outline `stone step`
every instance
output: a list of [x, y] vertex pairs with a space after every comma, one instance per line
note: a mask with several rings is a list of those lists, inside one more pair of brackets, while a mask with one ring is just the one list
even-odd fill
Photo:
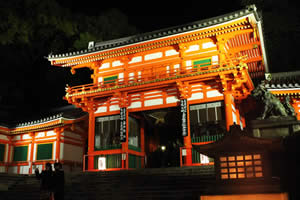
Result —
[[[65, 188], [65, 200], [71, 200], [112, 199], [141, 199], [145, 200], [156, 199], [171, 199], [175, 200], [184, 199], [199, 199], [200, 192], [206, 190], [207, 185], [213, 185], [215, 181], [214, 172], [214, 168], [205, 166], [206, 167], [174, 168], [144, 169], [124, 171], [102, 172], [89, 172], [85, 173], [81, 172], [73, 173], [66, 173], [65, 176], [66, 181]], [[3, 198], [6, 194], [6, 200], [15, 199], [30, 200], [39, 199], [39, 181], [33, 176], [15, 176], [17, 181], [9, 190], [3, 193]]]

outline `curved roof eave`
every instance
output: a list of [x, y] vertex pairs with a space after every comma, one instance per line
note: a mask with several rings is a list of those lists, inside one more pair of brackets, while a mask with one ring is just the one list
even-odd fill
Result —
[[[253, 5], [244, 9], [215, 17], [177, 26], [146, 33], [107, 41], [99, 42], [94, 44], [93, 48], [91, 48], [79, 51], [53, 55], [53, 54], [48, 55], [47, 59], [51, 62], [54, 61], [58, 61], [66, 59], [70, 59], [75, 58], [79, 56], [87, 56], [91, 54], [99, 53], [104, 52], [108, 50], [112, 50], [116, 48], [124, 47], [141, 43], [145, 42], [149, 42], [154, 40], [167, 38], [185, 33], [190, 33], [194, 31], [204, 30], [210, 28], [234, 21], [244, 17], [251, 16], [252, 20], [255, 20], [255, 24], [257, 22], [261, 39], [263, 37], [262, 32], [262, 28], [260, 24], [260, 18], [256, 11], [256, 7]], [[261, 45], [264, 47], [264, 44]]]

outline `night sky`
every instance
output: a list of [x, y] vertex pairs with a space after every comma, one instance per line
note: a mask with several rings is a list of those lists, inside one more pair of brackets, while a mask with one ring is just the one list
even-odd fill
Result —
[[[275, 1], [267, 0], [263, 2], [259, 0], [206, 1], [202, 6], [203, 1], [193, 2], [168, 2], [142, 1], [121, 3], [115, 2], [111, 5], [101, 1], [95, 1], [87, 0], [81, 1], [65, 0], [57, 1], [62, 8], [67, 8], [73, 16], [79, 15], [96, 16], [114, 7], [123, 13], [128, 19], [128, 24], [136, 28], [136, 33], [143, 33], [183, 24], [216, 16], [221, 15], [244, 8], [246, 4], [256, 2], [263, 11], [265, 40], [266, 40], [268, 58], [271, 71], [276, 72], [298, 70], [297, 61], [298, 54], [294, 47], [300, 44], [300, 18], [298, 12], [298, 7], [291, 1]], [[89, 78], [90, 70], [79, 70], [75, 76], [71, 75], [69, 69], [63, 69], [56, 67], [50, 66], [50, 64], [44, 57], [53, 50], [43, 46], [43, 55], [39, 55], [37, 46], [36, 54], [38, 58], [33, 59], [31, 64], [21, 65], [22, 61], [15, 65], [12, 59], [18, 59], [11, 56], [15, 51], [15, 55], [26, 54], [27, 50], [16, 47], [12, 44], [8, 45], [1, 44], [0, 49], [3, 63], [0, 81], [0, 122], [10, 123], [13, 121], [26, 120], [46, 115], [53, 108], [67, 105], [67, 102], [61, 99], [65, 94], [64, 88], [67, 83], [70, 85], [77, 85], [90, 82]], [[70, 46], [66, 45], [61, 52], [53, 52], [56, 53], [67, 53]], [[2, 26], [0, 31], [5, 31]], [[27, 44], [27, 48], [30, 48], [30, 44]], [[100, 4], [105, 3], [106, 7]], [[6, 20], [2, 16], [1, 20]]]

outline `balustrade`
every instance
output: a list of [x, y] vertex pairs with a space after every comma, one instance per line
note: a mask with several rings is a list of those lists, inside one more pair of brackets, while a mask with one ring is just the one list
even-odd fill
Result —
[[99, 89], [113, 88], [120, 87], [126, 87], [133, 86], [136, 84], [145, 84], [149, 83], [166, 81], [175, 79], [182, 78], [189, 76], [197, 75], [201, 72], [207, 72], [215, 70], [221, 67], [218, 65], [204, 65], [203, 63], [189, 67], [181, 68], [172, 68], [169, 66], [174, 66], [179, 64], [167, 64], [150, 68], [144, 68], [140, 70], [130, 70], [126, 72], [129, 74], [134, 74], [134, 76], [130, 76], [126, 78], [120, 78], [113, 80], [108, 80], [97, 83], [87, 84], [85, 85], [75, 86], [67, 89], [68, 94], [70, 95], [78, 93], [85, 92], [93, 91]]

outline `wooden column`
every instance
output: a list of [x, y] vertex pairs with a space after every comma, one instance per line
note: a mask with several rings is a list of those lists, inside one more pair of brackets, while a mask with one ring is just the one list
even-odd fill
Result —
[[126, 155], [126, 159], [121, 161], [123, 162], [122, 164], [122, 168], [125, 169], [129, 169], [129, 161], [128, 146], [129, 132], [128, 128], [129, 122], [128, 118], [129, 114], [128, 116], [128, 111], [126, 108], [126, 141], [124, 142], [122, 142], [122, 154], [125, 154]]
[[232, 111], [232, 96], [231, 92], [226, 91], [226, 92], [222, 93], [224, 94], [224, 103], [225, 111], [226, 127], [227, 131], [229, 131], [229, 126], [233, 124]]
[[29, 162], [30, 162], [29, 170], [29, 174], [32, 174], [33, 173], [32, 169], [34, 152], [35, 138], [35, 133], [30, 133], [31, 138], [32, 136], [31, 147], [30, 154], [30, 158]]
[[[6, 161], [9, 165], [11, 161], [12, 163], [11, 157], [12, 159], [12, 154], [11, 156], [12, 152], [12, 137], [11, 136], [7, 138], [9, 139], [8, 148], [7, 161]], [[9, 166], [6, 167], [6, 171], [8, 174], [8, 170]]]
[[[184, 135], [184, 148], [186, 151], [186, 160], [185, 165], [191, 165], [192, 163], [192, 146], [190, 130], [189, 107], [189, 103], [187, 99], [191, 96], [190, 88], [188, 83], [184, 83], [179, 81], [176, 82], [180, 97], [178, 97], [182, 100], [186, 100], [186, 113], [187, 133], [185, 137]], [[181, 105], [180, 105], [181, 107], [183, 106]]]
[[187, 129], [188, 135], [184, 137], [184, 144], [186, 151], [186, 165], [192, 165], [192, 144], [191, 140], [190, 125], [189, 108], [189, 103], [187, 100]]
[[56, 151], [55, 160], [59, 162], [60, 160], [60, 153], [61, 147], [60, 149], [61, 139], [61, 133], [63, 132], [63, 128], [58, 128], [54, 130], [56, 134]]
[[[126, 108], [126, 117], [125, 115], [126, 121], [126, 140], [122, 142], [122, 168], [125, 169], [129, 169], [129, 160], [128, 147], [129, 131], [128, 126], [129, 128], [129, 113], [127, 107], [128, 109], [128, 104], [127, 93], [122, 93], [120, 92], [115, 94], [115, 97], [119, 98], [119, 102], [120, 112], [121, 115], [121, 110], [122, 108]], [[126, 159], [124, 161], [123, 159], [123, 155], [126, 155]], [[120, 124], [120, 128], [121, 126], [122, 124]], [[120, 122], [121, 123], [121, 119]]]
[[[94, 146], [95, 134], [94, 129], [95, 131], [95, 123], [94, 112], [92, 109], [89, 113], [89, 121], [88, 138], [88, 170], [94, 169], [94, 157], [90, 155], [92, 155], [94, 151]], [[85, 162], [84, 160], [83, 162]]]

